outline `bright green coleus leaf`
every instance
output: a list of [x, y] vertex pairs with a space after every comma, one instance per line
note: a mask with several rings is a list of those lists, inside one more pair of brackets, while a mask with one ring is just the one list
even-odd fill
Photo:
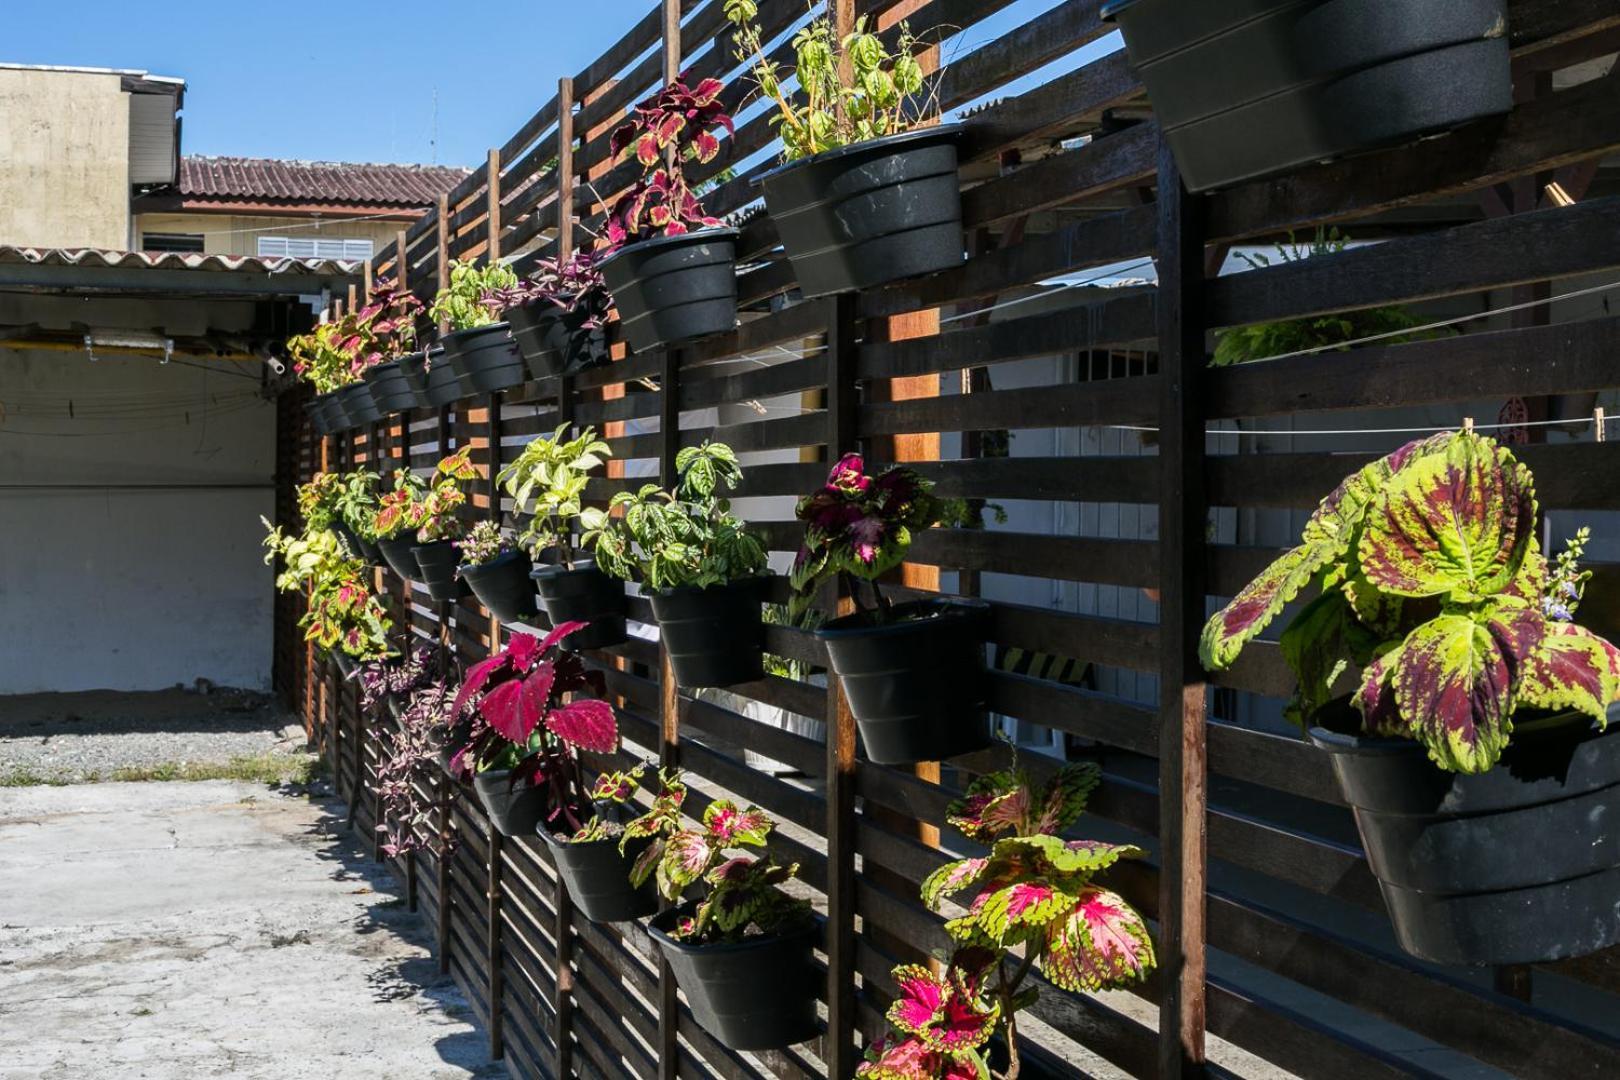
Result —
[[1287, 717], [1302, 726], [1324, 705], [1341, 692], [1340, 681], [1350, 674], [1353, 665], [1364, 665], [1371, 657], [1380, 636], [1362, 623], [1341, 588], [1325, 590], [1296, 616], [1282, 635], [1279, 643], [1284, 657], [1297, 678], [1297, 690], [1286, 710]]
[[1141, 858], [1144, 850], [1132, 845], [1119, 845], [1090, 840], [1065, 840], [1061, 837], [1048, 835], [1025, 835], [1005, 838], [997, 842], [992, 850], [989, 877], [1001, 877], [1020, 868], [1032, 868], [1029, 872], [1044, 876], [1061, 876], [1097, 873], [1122, 859]]
[[1065, 916], [1048, 924], [1045, 933], [1046, 950], [1041, 965], [1043, 973], [1055, 986], [1075, 992], [1100, 990], [1140, 981], [1156, 964], [1151, 938], [1142, 919], [1122, 898], [1108, 890], [1092, 887], [1080, 895]]
[[967, 944], [1004, 948], [1034, 938], [1047, 923], [1059, 917], [1077, 902], [1077, 896], [1050, 879], [1033, 878], [1002, 884], [993, 883], [975, 901], [968, 915], [946, 922], [946, 931], [958, 940]]
[[1386, 592], [1413, 597], [1444, 595], [1458, 602], [1471, 602], [1503, 592], [1513, 581], [1532, 544], [1537, 510], [1530, 472], [1495, 443], [1467, 433], [1453, 436], [1444, 454], [1430, 454], [1412, 462], [1389, 481], [1369, 515], [1357, 549], [1362, 572], [1373, 585]]
[[1546, 636], [1522, 672], [1519, 682], [1519, 704], [1551, 710], [1575, 709], [1605, 723], [1608, 705], [1620, 699], [1620, 650], [1604, 639], [1573, 623], [1553, 623], [1548, 626]]
[[923, 902], [931, 910], [937, 910], [944, 898], [979, 882], [990, 862], [989, 858], [980, 857], [953, 861], [938, 868], [924, 879], [920, 891]]

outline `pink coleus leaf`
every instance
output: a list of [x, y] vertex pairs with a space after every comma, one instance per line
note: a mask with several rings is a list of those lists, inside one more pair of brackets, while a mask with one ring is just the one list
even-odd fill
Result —
[[476, 664], [469, 670], [453, 704], [451, 714], [453, 718], [460, 717], [469, 701], [487, 684], [491, 677], [509, 664], [509, 658], [504, 654], [498, 654]]
[[515, 669], [521, 673], [526, 673], [543, 651], [537, 638], [528, 633], [514, 633], [507, 645], [505, 651]]
[[698, 162], [707, 163], [711, 161], [718, 155], [721, 145], [718, 138], [708, 132], [698, 132], [693, 138], [692, 143]]
[[588, 623], [583, 621], [571, 620], [559, 624], [553, 628], [539, 644], [537, 653], [544, 654], [571, 635], [587, 627]]
[[540, 718], [524, 708], [522, 680], [512, 679], [501, 683], [487, 693], [479, 704], [479, 711], [495, 732], [512, 743], [526, 744]]
[[705, 834], [692, 830], [685, 830], [672, 834], [666, 841], [662, 860], [659, 866], [659, 888], [667, 899], [676, 899], [682, 891], [701, 877], [710, 857], [710, 848]]
[[921, 888], [921, 899], [930, 910], [937, 910], [944, 897], [951, 895], [976, 883], [981, 879], [990, 861], [985, 857], [956, 860], [946, 864], [933, 871], [923, 882]]
[[745, 811], [729, 800], [713, 801], [705, 810], [703, 820], [711, 838], [719, 848], [740, 844], [756, 846], [764, 846], [772, 827], [769, 817], [757, 806], [749, 806]]
[[600, 753], [617, 752], [619, 745], [619, 733], [613, 709], [607, 702], [595, 699], [577, 699], [551, 711], [546, 717], [546, 727], [564, 741], [584, 750]]
[[921, 965], [902, 965], [893, 969], [892, 976], [900, 992], [888, 1011], [888, 1019], [896, 1029], [917, 1037], [943, 1017], [945, 999], [949, 988], [931, 970]]
[[897, 1037], [891, 1033], [887, 1033], [873, 1048], [869, 1059], [857, 1067], [856, 1076], [868, 1080], [939, 1080], [944, 1059], [939, 1052], [931, 1049], [915, 1036]]
[[1593, 717], [1601, 723], [1606, 722], [1608, 705], [1620, 698], [1620, 649], [1601, 637], [1574, 623], [1552, 623], [1547, 626], [1545, 637], [1522, 672], [1518, 686], [1520, 703], [1550, 710], [1574, 709]]
[[636, 142], [636, 153], [637, 161], [644, 167], [649, 167], [657, 163], [660, 157], [661, 149], [659, 139], [656, 132], [649, 132], [642, 135]]
[[1046, 949], [1041, 964], [1043, 973], [1055, 986], [1075, 992], [1100, 990], [1136, 982], [1154, 967], [1155, 959], [1151, 939], [1141, 917], [1120, 896], [1102, 888], [1088, 887], [1066, 915], [1046, 925]]
[[983, 904], [976, 903], [975, 919], [978, 933], [973, 939], [1005, 946], [1025, 940], [1072, 907], [1077, 898], [1047, 880], [1016, 881], [982, 897]]
[[1073, 825], [1083, 812], [1088, 797], [1100, 782], [1100, 770], [1094, 762], [1075, 762], [1067, 765], [1049, 780], [1042, 790], [1040, 802], [1040, 812], [1034, 823], [1034, 831], [1043, 834], [1056, 834]]

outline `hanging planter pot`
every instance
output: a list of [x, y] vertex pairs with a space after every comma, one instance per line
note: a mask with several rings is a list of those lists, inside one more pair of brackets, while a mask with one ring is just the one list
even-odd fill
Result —
[[479, 393], [492, 393], [523, 384], [527, 377], [522, 356], [510, 335], [508, 323], [500, 322], [480, 327], [449, 332], [443, 339], [446, 359], [461, 381], [463, 396]]
[[341, 649], [333, 649], [330, 654], [341, 675], [345, 679], [351, 678], [358, 669], [359, 661]]
[[441, 408], [459, 400], [466, 395], [461, 378], [448, 360], [442, 347], [436, 347], [427, 353], [425, 367], [423, 400], [426, 407]]
[[1601, 733], [1585, 715], [1569, 713], [1515, 724], [1512, 739], [1495, 768], [1478, 774], [1449, 773], [1432, 764], [1417, 741], [1359, 735], [1360, 715], [1343, 701], [1319, 714], [1310, 740], [1330, 755], [1341, 792], [1352, 807], [1368, 861], [1378, 880], [1401, 948], [1423, 960], [1451, 965], [1497, 965], [1535, 963], [1584, 955], [1620, 942], [1620, 839], [1609, 817], [1620, 793], [1620, 710], [1611, 710], [1609, 727]]
[[728, 944], [690, 945], [668, 936], [678, 920], [692, 912], [690, 904], [663, 912], [651, 920], [648, 927], [690, 1003], [697, 1023], [724, 1045], [735, 1050], [770, 1050], [815, 1039], [820, 1029], [816, 1014], [818, 974], [812, 956], [818, 928], [812, 921], [799, 928]]
[[657, 911], [658, 901], [654, 880], [651, 876], [639, 889], [630, 884], [630, 871], [638, 856], [651, 845], [653, 837], [634, 838], [626, 846], [625, 854], [620, 855], [618, 839], [584, 843], [570, 843], [556, 836], [542, 824], [539, 833], [552, 855], [559, 875], [575, 905], [591, 920], [598, 923], [623, 922], [651, 915]]
[[964, 250], [958, 165], [961, 126], [952, 124], [919, 129], [834, 149], [780, 166], [759, 178], [768, 212], [780, 236], [804, 295], [810, 297], [861, 289], [948, 269], [963, 262]]
[[377, 545], [373, 542], [365, 541], [344, 522], [336, 521], [331, 528], [345, 554], [349, 557], [373, 566], [378, 565], [381, 561], [381, 555]]
[[503, 624], [527, 623], [537, 614], [535, 584], [531, 577], [532, 563], [526, 552], [514, 549], [486, 563], [475, 565], [461, 564], [456, 571], [481, 603]]
[[441, 540], [412, 547], [411, 552], [420, 570], [419, 578], [433, 600], [441, 602], [454, 601], [471, 594], [467, 582], [457, 576], [460, 554], [453, 541]]
[[869, 759], [885, 766], [946, 759], [982, 749], [992, 743], [987, 721], [984, 647], [989, 608], [984, 602], [951, 599], [921, 601], [894, 606], [891, 622], [875, 626], [862, 614], [831, 620], [815, 632], [826, 645], [830, 666], [840, 679]]
[[689, 587], [651, 592], [649, 599], [679, 687], [722, 687], [763, 678], [764, 628], [762, 610], [764, 577], [756, 577], [705, 588]]
[[325, 437], [336, 430], [334, 419], [335, 400], [331, 394], [320, 394], [307, 401], [304, 407], [309, 419], [312, 431], [318, 437]]
[[493, 827], [501, 836], [508, 837], [532, 835], [544, 817], [548, 803], [545, 789], [526, 783], [512, 784], [512, 770], [488, 770], [476, 773], [473, 779], [474, 789]]
[[588, 626], [564, 639], [561, 647], [570, 651], [605, 648], [627, 641], [626, 616], [627, 604], [623, 582], [604, 574], [590, 561], [581, 561], [572, 569], [559, 566], [536, 567], [532, 573], [544, 609], [553, 627], [568, 621], [584, 621]]
[[363, 378], [370, 390], [373, 402], [380, 414], [387, 415], [408, 411], [417, 405], [417, 394], [402, 368], [402, 360], [372, 366], [364, 371]]
[[736, 229], [716, 228], [642, 241], [620, 248], [599, 265], [620, 316], [625, 337], [633, 351], [645, 352], [663, 345], [730, 331], [736, 326], [737, 291], [735, 265]]
[[1202, 191], [1445, 130], [1512, 109], [1512, 89], [1505, 0], [1327, 0], [1113, 0], [1102, 8], [1103, 17], [1118, 20], [1132, 64], [1146, 86], [1155, 114], [1190, 190]]
[[415, 400], [413, 407], [425, 407], [429, 406], [427, 383], [428, 376], [427, 359], [427, 351], [418, 351], [406, 355], [399, 360], [400, 372], [409, 386]]
[[581, 324], [590, 317], [584, 310], [566, 310], [544, 301], [509, 310], [506, 314], [515, 340], [524, 358], [530, 376], [535, 379], [574, 373], [609, 362], [610, 354], [604, 328], [585, 329]]
[[407, 582], [420, 578], [420, 568], [413, 555], [413, 550], [419, 543], [413, 531], [407, 531], [396, 537], [377, 540], [377, 546], [385, 563], [398, 577]]
[[382, 414], [376, 406], [372, 397], [370, 386], [362, 380], [349, 385], [338, 391], [338, 398], [351, 426], [365, 426], [381, 422]]

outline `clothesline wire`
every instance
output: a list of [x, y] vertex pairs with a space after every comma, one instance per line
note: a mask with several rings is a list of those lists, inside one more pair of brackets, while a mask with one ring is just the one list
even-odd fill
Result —
[[[1258, 436], [1348, 436], [1372, 434], [1434, 434], [1458, 429], [1459, 424], [1421, 427], [1360, 428], [1311, 430], [1275, 429], [1242, 429], [1208, 428], [1204, 434], [1212, 436], [1253, 437]], [[1473, 430], [1480, 431], [1504, 430], [1522, 428], [1597, 424], [1595, 415], [1570, 419], [1473, 425]], [[1098, 425], [1107, 429], [1140, 432], [1159, 432], [1159, 428], [1154, 425]], [[1604, 426], [1620, 417], [1606, 415], [1603, 419]]]

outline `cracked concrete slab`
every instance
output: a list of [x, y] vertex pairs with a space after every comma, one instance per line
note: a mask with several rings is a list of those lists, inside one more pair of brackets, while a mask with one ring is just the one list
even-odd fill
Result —
[[321, 1077], [450, 1080], [504, 1076], [506, 1070], [486, 1057], [486, 1040], [450, 977], [438, 975], [424, 926], [404, 908], [403, 891], [342, 828], [342, 806], [251, 784], [221, 781], [0, 789], [0, 1080], [74, 1080], [108, 1077], [172, 1080], [222, 1076], [261, 1080]]

